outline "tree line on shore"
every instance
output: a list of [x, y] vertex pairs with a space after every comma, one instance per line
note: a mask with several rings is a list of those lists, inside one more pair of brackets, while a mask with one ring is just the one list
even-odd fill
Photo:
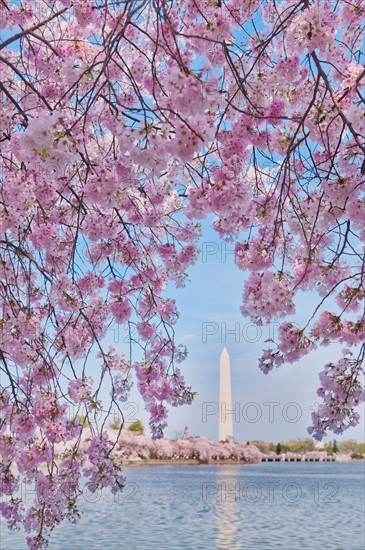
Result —
[[143, 424], [138, 420], [129, 425], [128, 429], [121, 430], [119, 423], [109, 424], [112, 431], [119, 430], [120, 434], [118, 438], [117, 452], [123, 459], [177, 459], [222, 460], [227, 459], [242, 460], [248, 462], [260, 462], [261, 455], [274, 454], [291, 454], [322, 455], [333, 456], [337, 454], [348, 454], [354, 459], [362, 459], [365, 454], [365, 443], [358, 443], [355, 439], [350, 439], [340, 442], [335, 441], [326, 443], [320, 448], [316, 447], [315, 441], [309, 437], [275, 443], [256, 440], [239, 443], [216, 442], [205, 436], [196, 437], [184, 436], [184, 432], [176, 433], [175, 439], [165, 438], [155, 441], [145, 434]]
[[251, 441], [251, 444], [255, 445], [263, 454], [269, 454], [275, 452], [276, 454], [289, 453], [305, 454], [317, 452], [324, 452], [331, 456], [339, 454], [351, 455], [351, 458], [356, 459], [364, 458], [365, 452], [365, 443], [360, 443], [353, 439], [348, 439], [338, 443], [335, 439], [326, 443], [320, 448], [316, 447], [316, 444], [312, 438], [308, 437], [309, 438], [299, 438], [285, 442], [271, 443], [263, 441]]
[[[237, 460], [249, 463], [255, 463], [260, 462], [262, 454], [256, 446], [248, 443], [236, 443], [216, 442], [205, 436], [181, 438], [174, 439], [164, 438], [154, 440], [148, 435], [144, 434], [144, 430], [142, 425], [138, 420], [130, 425], [128, 429], [119, 430], [117, 444], [115, 449], [116, 453], [120, 458], [134, 461], [142, 459], [162, 459], [183, 460], [194, 459], [203, 462], [210, 460]], [[118, 426], [111, 424], [111, 431], [115, 431]]]

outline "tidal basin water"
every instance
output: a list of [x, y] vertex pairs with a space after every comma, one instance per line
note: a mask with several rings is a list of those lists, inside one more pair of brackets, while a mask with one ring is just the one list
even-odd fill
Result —
[[[84, 513], [78, 524], [66, 524], [55, 530], [51, 539], [50, 550], [132, 550], [227, 549], [234, 550], [271, 549], [292, 550], [365, 550], [364, 515], [364, 463], [262, 463], [257, 465], [141, 466], [126, 467], [127, 485], [123, 495], [113, 496], [108, 490], [92, 496], [85, 488], [80, 506]], [[18, 533], [9, 533], [2, 522], [0, 549], [5, 550], [26, 550], [25, 539]]]

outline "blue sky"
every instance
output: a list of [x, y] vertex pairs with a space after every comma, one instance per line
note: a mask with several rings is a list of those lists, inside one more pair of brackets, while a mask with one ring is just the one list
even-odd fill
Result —
[[[203, 224], [203, 236], [201, 240], [201, 253], [196, 264], [190, 271], [190, 282], [182, 289], [170, 289], [169, 296], [175, 297], [181, 317], [175, 326], [176, 342], [185, 344], [188, 349], [188, 356], [181, 366], [186, 380], [198, 394], [193, 405], [170, 409], [169, 425], [165, 432], [168, 437], [173, 437], [187, 425], [192, 435], [207, 435], [214, 439], [218, 438], [219, 413], [214, 413], [219, 395], [219, 358], [224, 346], [228, 349], [231, 359], [232, 399], [235, 404], [234, 434], [237, 441], [259, 439], [276, 442], [298, 437], [308, 437], [307, 428], [311, 423], [311, 413], [320, 401], [316, 394], [319, 383], [318, 375], [327, 361], [337, 361], [343, 346], [336, 344], [317, 350], [296, 364], [282, 366], [265, 376], [258, 367], [258, 361], [266, 339], [273, 335], [278, 323], [264, 326], [259, 329], [240, 313], [243, 285], [246, 275], [235, 266], [231, 252], [234, 245], [222, 242], [207, 220]], [[125, 404], [125, 411], [130, 420], [139, 418], [148, 426], [148, 416], [136, 389], [132, 389], [131, 400], [135, 405]], [[305, 294], [299, 299], [297, 311], [290, 319], [300, 325], [315, 306], [316, 295]], [[348, 430], [340, 437], [330, 433], [326, 440], [355, 438], [360, 441], [364, 440], [364, 419], [361, 424]], [[121, 343], [120, 350], [127, 344]], [[124, 333], [120, 332], [122, 342]]]

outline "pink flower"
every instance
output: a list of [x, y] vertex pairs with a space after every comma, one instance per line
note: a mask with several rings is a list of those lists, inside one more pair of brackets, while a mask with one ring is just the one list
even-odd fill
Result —
[[132, 309], [127, 299], [115, 298], [111, 303], [110, 308], [111, 312], [115, 318], [116, 322], [121, 324], [129, 320], [132, 313]]

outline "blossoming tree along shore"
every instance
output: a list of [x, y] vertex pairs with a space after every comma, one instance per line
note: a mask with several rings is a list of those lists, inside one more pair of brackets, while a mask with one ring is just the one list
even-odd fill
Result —
[[[296, 361], [317, 347], [338, 340], [345, 348], [337, 363], [323, 366], [318, 393], [324, 400], [313, 417], [311, 433], [320, 439], [328, 428], [336, 433], [359, 422], [355, 407], [365, 398], [361, 381], [364, 352], [364, 223], [365, 125], [363, 89], [365, 73], [362, 45], [365, 11], [363, 1], [259, 0], [154, 0], [40, 0], [30, 3], [1, 0], [0, 22], [4, 32], [0, 47], [1, 139], [1, 313], [0, 330], [1, 392], [1, 489], [5, 499], [0, 506], [10, 528], [25, 526], [29, 548], [45, 548], [52, 528], [66, 518], [76, 520], [80, 477], [85, 475], [91, 488], [108, 487], [117, 492], [125, 482], [113, 458], [113, 443], [103, 431], [106, 419], [93, 427], [87, 449], [79, 447], [84, 422], [100, 412], [100, 390], [109, 384], [111, 389], [110, 411], [127, 398], [134, 378], [151, 417], [150, 430], [158, 439], [166, 425], [166, 406], [190, 403], [194, 396], [177, 366], [187, 353], [174, 340], [174, 324], [178, 316], [176, 305], [164, 292], [168, 282], [184, 285], [188, 267], [196, 260], [199, 220], [215, 212], [214, 226], [220, 237], [236, 240], [235, 259], [237, 266], [250, 274], [244, 285], [242, 313], [258, 323], [281, 319], [278, 341], [269, 343], [259, 363], [265, 373], [282, 364]], [[129, 357], [108, 346], [107, 330], [111, 323], [128, 323], [132, 335]], [[318, 298], [306, 323], [299, 328], [287, 319], [295, 310], [295, 296], [304, 291]], [[32, 504], [22, 502], [18, 491], [22, 482], [35, 483], [36, 496]], [[100, 378], [94, 382], [89, 378], [89, 361], [100, 363]], [[54, 462], [54, 446], [63, 443], [65, 449], [60, 463]], [[72, 419], [67, 412], [71, 404], [77, 412]]]
[[[222, 442], [215, 442], [205, 436], [173, 440], [162, 438], [154, 440], [150, 437], [123, 429], [119, 434], [116, 451], [123, 460], [128, 459], [133, 462], [142, 459], [196, 459], [201, 461], [216, 460], [235, 460], [250, 463], [256, 463], [261, 461], [262, 454], [255, 445], [234, 443], [230, 444]], [[111, 439], [115, 439], [115, 433], [109, 431]], [[87, 429], [85, 435], [87, 438]]]

